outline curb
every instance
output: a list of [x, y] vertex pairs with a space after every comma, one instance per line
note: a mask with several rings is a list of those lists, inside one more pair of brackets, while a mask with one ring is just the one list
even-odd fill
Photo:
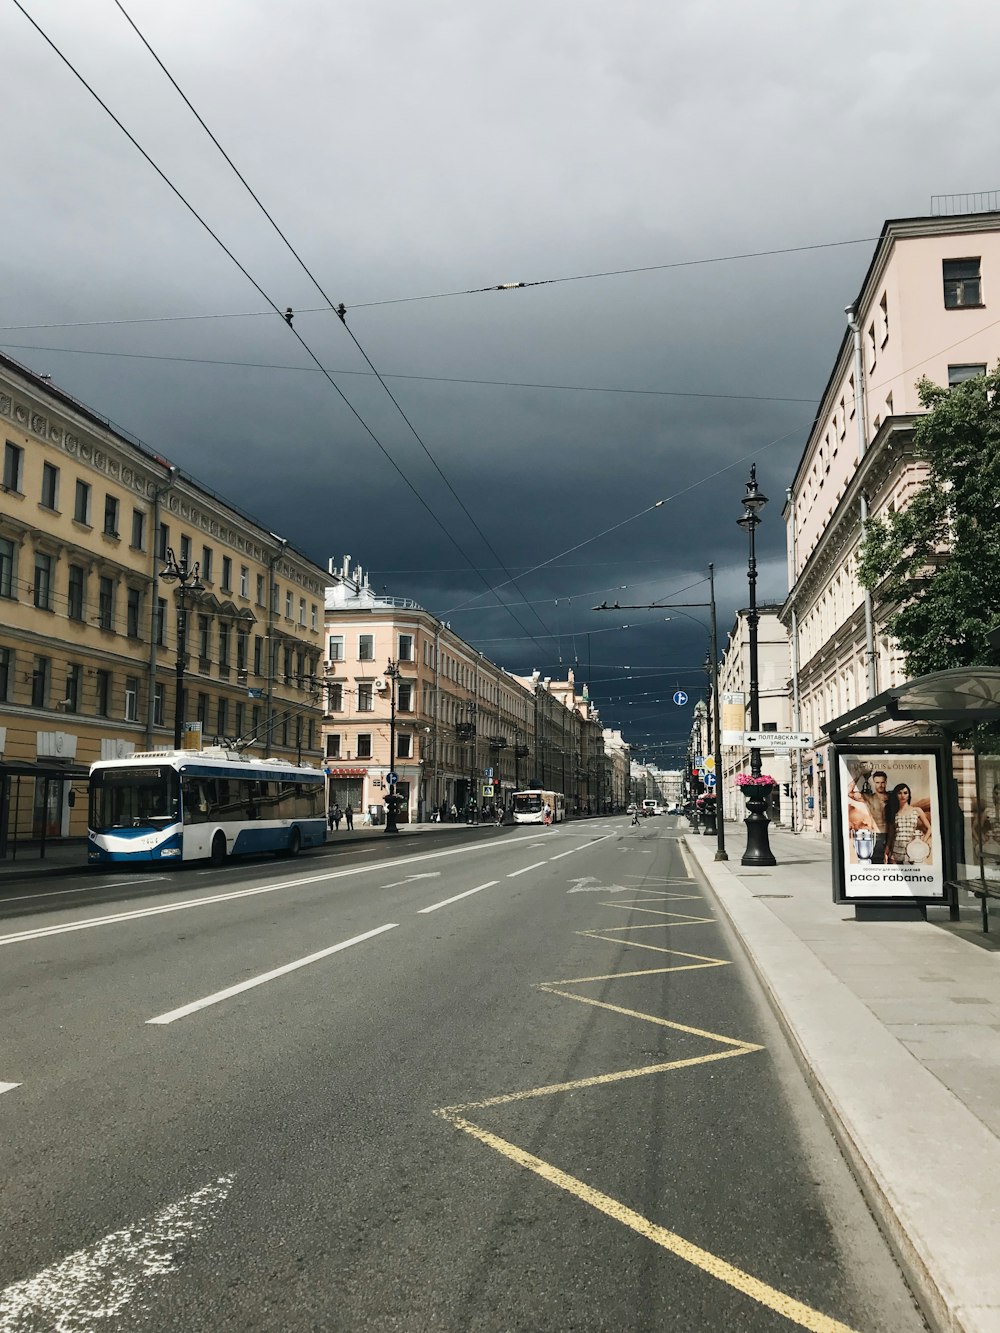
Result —
[[704, 863], [694, 846], [688, 854], [736, 932], [814, 1094], [927, 1319], [936, 1333], [996, 1333], [1000, 1326], [1000, 1284], [995, 1263], [996, 1237], [1000, 1227], [1000, 1155], [996, 1139], [984, 1125], [886, 1029], [850, 988], [837, 978], [793, 931], [756, 900], [725, 863]]

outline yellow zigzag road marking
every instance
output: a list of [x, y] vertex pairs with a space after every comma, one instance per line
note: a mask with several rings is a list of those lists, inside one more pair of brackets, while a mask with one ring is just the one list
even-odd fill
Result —
[[[684, 957], [698, 959], [705, 965], [729, 966], [728, 960], [710, 958], [665, 947], [622, 938], [616, 935], [599, 933], [596, 929], [576, 932], [584, 937], [601, 940], [621, 945]], [[633, 929], [652, 929], [657, 927], [644, 926]], [[609, 930], [626, 929], [630, 928], [609, 928]]]
[[[537, 988], [568, 999], [587, 1004], [629, 1017], [633, 1017], [681, 1032], [699, 1037], [739, 1049], [738, 1053], [742, 1054], [764, 1049], [760, 1045], [710, 1032], [645, 1013], [588, 997], [557, 989], [553, 983], [540, 983]], [[678, 969], [662, 969], [668, 971]]]
[[697, 917], [682, 913], [669, 912], [653, 908], [639, 906], [634, 903], [611, 901], [600, 904], [602, 906], [623, 909], [671, 918], [674, 923], [684, 924], [695, 923], [714, 923], [714, 917]]
[[456, 1127], [525, 1169], [572, 1195], [648, 1240], [812, 1333], [856, 1333], [848, 1325], [823, 1314], [688, 1241], [676, 1233], [657, 1225], [627, 1206], [511, 1143], [461, 1117], [456, 1111], [464, 1108], [444, 1108], [435, 1113]]

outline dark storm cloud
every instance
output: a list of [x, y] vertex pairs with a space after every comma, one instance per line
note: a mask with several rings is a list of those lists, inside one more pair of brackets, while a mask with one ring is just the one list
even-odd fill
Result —
[[[433, 458], [429, 458], [375, 380], [341, 372], [367, 370], [345, 330], [289, 255], [113, 7], [25, 3], [281, 309], [296, 309], [294, 324], [405, 476], [404, 481], [278, 317], [11, 6], [3, 15], [8, 101], [26, 112], [6, 143], [0, 264], [6, 325], [258, 311], [256, 317], [0, 332], [5, 347], [324, 563], [349, 551], [391, 593], [414, 597], [511, 669], [592, 675], [605, 720], [642, 734], [680, 736], [691, 720], [654, 690], [701, 689], [706, 632], [682, 617], [630, 611], [614, 629], [593, 602], [666, 600], [716, 567], [722, 635], [746, 597], [746, 540], [734, 524], [751, 457], [770, 500], [760, 532], [761, 597], [780, 601], [785, 592], [782, 502], [872, 248], [872, 243], [444, 299], [370, 306], [394, 298], [876, 236], [884, 217], [926, 212], [932, 192], [982, 188], [999, 98], [992, 61], [1000, 18], [986, 2], [802, 5], [785, 0], [652, 6], [636, 3], [406, 4], [393, 0], [327, 6], [131, 1], [132, 15], [293, 241], [376, 365], [387, 374], [744, 396], [644, 396], [394, 378], [387, 381]], [[16, 344], [189, 359], [172, 361], [15, 349]], [[625, 679], [625, 665], [660, 670], [655, 686]], [[479, 568], [520, 620], [485, 596]], [[291, 367], [278, 369], [198, 364], [196, 359]]]

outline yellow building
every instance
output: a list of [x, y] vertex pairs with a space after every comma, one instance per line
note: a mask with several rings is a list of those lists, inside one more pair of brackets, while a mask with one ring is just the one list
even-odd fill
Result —
[[[189, 743], [229, 740], [252, 752], [319, 762], [321, 705], [317, 679], [322, 656], [324, 573], [284, 539], [268, 531], [41, 377], [0, 355], [0, 418], [4, 448], [0, 518], [0, 855], [23, 840], [84, 835], [86, 828], [85, 784], [89, 763], [142, 750], [173, 747], [178, 728]], [[182, 625], [186, 654], [178, 652]], [[186, 576], [164, 579], [164, 570]]]

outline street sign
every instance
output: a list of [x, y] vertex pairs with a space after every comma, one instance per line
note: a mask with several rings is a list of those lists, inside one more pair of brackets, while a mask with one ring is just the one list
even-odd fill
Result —
[[702, 779], [704, 786], [708, 789], [713, 789], [716, 785], [716, 775], [711, 772], [705, 772]]
[[705, 767], [705, 757], [701, 755], [697, 755], [694, 760], [694, 767], [700, 769]]
[[680, 707], [688, 702], [688, 696], [686, 692], [682, 690], [677, 690], [673, 695], [673, 702]]
[[492, 798], [494, 795], [494, 787], [492, 783], [482, 784], [482, 796]]
[[812, 737], [807, 733], [787, 731], [746, 731], [744, 735], [743, 743], [748, 746], [755, 747], [809, 748], [813, 743]]
[[389, 786], [395, 786], [398, 782], [398, 775], [394, 772], [389, 772], [386, 777], [386, 781]]
[[494, 774], [494, 770], [491, 766], [484, 769], [484, 775], [488, 778], [492, 778]]
[[703, 766], [710, 771], [714, 771], [715, 765], [715, 760], [714, 756], [706, 756]]

